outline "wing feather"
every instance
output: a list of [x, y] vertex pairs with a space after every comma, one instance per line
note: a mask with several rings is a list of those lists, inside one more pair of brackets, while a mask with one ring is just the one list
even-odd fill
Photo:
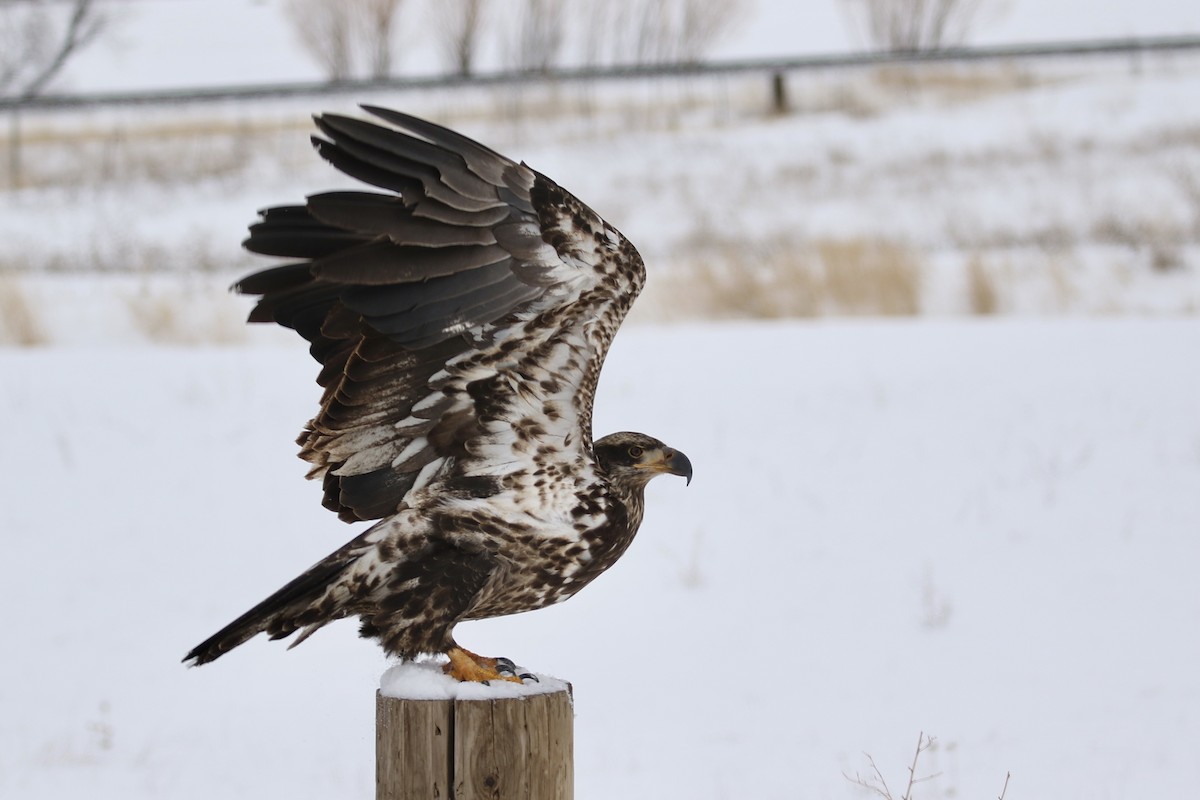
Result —
[[313, 217], [329, 226], [335, 226], [350, 231], [383, 233], [395, 242], [418, 243], [426, 247], [435, 247], [455, 245], [490, 245], [496, 243], [495, 235], [489, 228], [460, 225], [414, 216], [399, 198], [368, 192], [330, 192], [309, 196], [307, 210]]
[[350, 288], [343, 295], [343, 304], [369, 318], [390, 316], [414, 311], [420, 307], [460, 298], [468, 298], [497, 285], [511, 283], [513, 266], [511, 257], [501, 261], [473, 269], [424, 281], [418, 284], [409, 283], [398, 286], [375, 286], [367, 288]]
[[327, 282], [376, 286], [392, 285], [398, 282], [414, 282], [458, 273], [501, 262], [509, 257], [509, 253], [498, 245], [431, 247], [419, 244], [398, 244], [385, 240], [377, 240], [326, 256], [314, 259], [311, 268], [314, 276]]
[[261, 296], [250, 320], [271, 321], [294, 329], [310, 342], [310, 353], [322, 364], [318, 382], [324, 388], [320, 410], [300, 436], [301, 456], [314, 465], [309, 477], [322, 478], [326, 505], [345, 520], [376, 519], [395, 513], [413, 492], [438, 479], [445, 487], [487, 485], [480, 497], [497, 490], [496, 475], [545, 467], [532, 458], [591, 463], [591, 401], [607, 347], [645, 279], [640, 256], [617, 230], [547, 178], [458, 133], [397, 111], [364, 107], [392, 127], [334, 114], [317, 117], [319, 154], [343, 173], [387, 192], [339, 191], [311, 195], [305, 205], [268, 208], [250, 228], [247, 249], [294, 260], [243, 278], [237, 290]]
[[489, 148], [459, 133], [416, 117], [393, 110], [375, 106], [363, 105], [364, 110], [399, 127], [423, 137], [429, 141], [459, 155], [468, 169], [485, 181], [495, 186], [505, 186], [506, 172], [513, 162]]
[[452, 154], [414, 138], [365, 121], [334, 115], [326, 115], [317, 118], [317, 124], [337, 148], [364, 163], [380, 170], [419, 181], [426, 195], [459, 210], [475, 211], [502, 205], [494, 187], [487, 193], [466, 169], [460, 158], [457, 166], [449, 161]]

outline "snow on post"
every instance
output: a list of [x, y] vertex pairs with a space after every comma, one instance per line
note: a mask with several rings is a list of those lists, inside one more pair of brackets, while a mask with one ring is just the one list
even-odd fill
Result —
[[570, 684], [542, 674], [536, 683], [519, 684], [497, 680], [488, 685], [461, 683], [444, 675], [436, 664], [405, 663], [385, 671], [377, 694], [376, 769], [376, 800], [411, 800], [438, 797], [460, 800], [570, 800], [573, 796], [573, 714]]

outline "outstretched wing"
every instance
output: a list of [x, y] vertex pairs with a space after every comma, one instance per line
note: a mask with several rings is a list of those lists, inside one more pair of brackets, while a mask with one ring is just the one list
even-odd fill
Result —
[[250, 275], [235, 286], [242, 293], [261, 295], [250, 321], [272, 321], [299, 331], [322, 366], [317, 382], [324, 388], [320, 410], [299, 438], [301, 456], [313, 464], [310, 476], [324, 479], [324, 504], [346, 521], [381, 518], [395, 512], [410, 491], [436, 478], [471, 497], [496, 492], [496, 477], [527, 466], [591, 459], [591, 405], [600, 368], [612, 338], [644, 282], [644, 267], [635, 249], [615, 228], [546, 177], [446, 128], [391, 110], [363, 107], [394, 128], [332, 114], [315, 119], [324, 137], [313, 137], [317, 151], [343, 173], [390, 192], [340, 192], [312, 195], [306, 205], [265, 209], [244, 246], [255, 252], [300, 260]]

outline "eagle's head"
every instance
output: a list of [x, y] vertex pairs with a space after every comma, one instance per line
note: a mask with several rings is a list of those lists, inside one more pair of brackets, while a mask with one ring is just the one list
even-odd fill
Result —
[[639, 493], [651, 479], [660, 474], [671, 474], [685, 477], [689, 484], [692, 477], [692, 465], [686, 455], [645, 434], [633, 432], [619, 432], [604, 437], [593, 443], [597, 462], [613, 483]]

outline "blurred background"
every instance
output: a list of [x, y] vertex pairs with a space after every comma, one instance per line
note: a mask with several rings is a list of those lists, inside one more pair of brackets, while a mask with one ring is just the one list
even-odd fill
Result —
[[[1, 47], [0, 298], [6, 311], [0, 341], [33, 344], [94, 337], [184, 342], [245, 340], [249, 336], [222, 288], [252, 265], [236, 244], [254, 209], [338, 184], [338, 177], [309, 152], [310, 113], [321, 110], [351, 112], [360, 101], [395, 106], [460, 128], [568, 185], [636, 242], [655, 273], [636, 320], [807, 317], [833, 315], [1192, 314], [1200, 305], [1195, 265], [1200, 251], [1200, 113], [1195, 106], [1198, 12], [1187, 2], [1098, 10], [1090, 3], [983, 0], [831, 0], [811, 3], [620, 0], [616, 2], [359, 0], [76, 2], [5, 2]], [[49, 298], [85, 286], [90, 297], [107, 297], [103, 320], [58, 319]], [[898, 50], [903, 57], [875, 60], [863, 53]], [[968, 44], [981, 50], [929, 59]]]
[[0, 23], [0, 406], [6, 418], [0, 520], [8, 576], [0, 585], [9, 643], [0, 665], [0, 797], [371, 796], [374, 689], [385, 659], [344, 622], [292, 651], [257, 641], [204, 670], [182, 670], [183, 652], [352, 535], [324, 511], [291, 442], [318, 402], [314, 367], [291, 332], [243, 323], [251, 303], [227, 288], [261, 263], [238, 245], [257, 209], [352, 185], [311, 151], [312, 113], [383, 104], [450, 126], [552, 177], [623, 231], [646, 258], [650, 281], [610, 355], [597, 404], [597, 432], [641, 428], [686, 451], [697, 467], [693, 487], [654, 484], [644, 531], [625, 560], [568, 605], [462, 629], [463, 644], [576, 683], [577, 797], [900, 797], [920, 741], [917, 797], [1186, 796], [1200, 781], [1200, 592], [1191, 573], [1200, 544], [1200, 4], [1179, 1], [977, 0], [2, 0]]

